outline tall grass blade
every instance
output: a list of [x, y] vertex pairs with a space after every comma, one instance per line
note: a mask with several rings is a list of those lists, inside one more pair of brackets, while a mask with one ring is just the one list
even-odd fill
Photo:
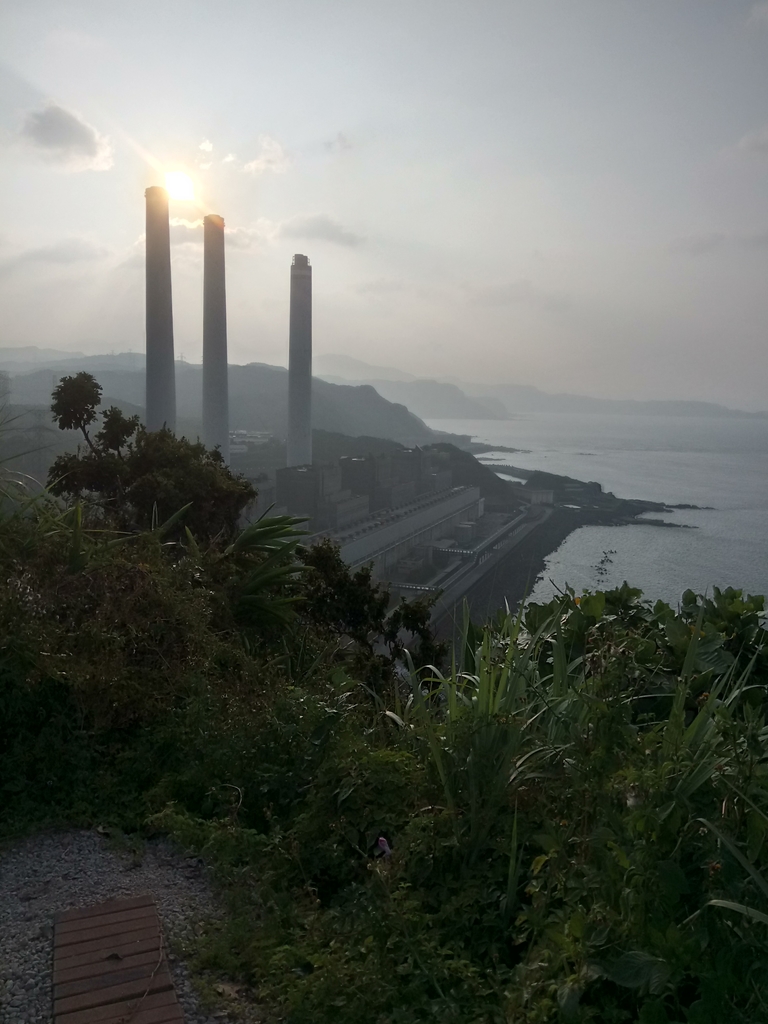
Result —
[[758, 871], [753, 866], [729, 838], [720, 832], [713, 823], [703, 818], [698, 818], [697, 820], [706, 826], [728, 850], [750, 876], [766, 897], [768, 897], [768, 883]]
[[768, 915], [748, 906], [730, 901], [717, 899], [712, 899], [707, 902], [706, 906], [713, 906], [735, 911], [752, 920], [768, 925]]

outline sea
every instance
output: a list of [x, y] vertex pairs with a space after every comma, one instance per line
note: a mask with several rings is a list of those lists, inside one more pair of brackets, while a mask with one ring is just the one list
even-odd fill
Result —
[[477, 442], [522, 450], [513, 453], [494, 450], [481, 457], [495, 463], [545, 471], [597, 482], [620, 497], [702, 506], [649, 515], [690, 528], [667, 529], [652, 525], [588, 526], [577, 529], [547, 558], [545, 568], [535, 584], [528, 600], [547, 601], [567, 584], [579, 591], [610, 588], [626, 581], [652, 600], [661, 599], [676, 607], [685, 589], [711, 594], [713, 586], [739, 588], [748, 593], [768, 595], [768, 417], [673, 417], [532, 413], [504, 421], [428, 420], [430, 428], [470, 436]]

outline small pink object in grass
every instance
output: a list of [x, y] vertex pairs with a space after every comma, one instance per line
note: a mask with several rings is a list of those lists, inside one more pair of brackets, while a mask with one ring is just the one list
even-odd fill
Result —
[[377, 844], [382, 853], [385, 858], [389, 858], [392, 852], [390, 847], [386, 839], [382, 835], [378, 839]]

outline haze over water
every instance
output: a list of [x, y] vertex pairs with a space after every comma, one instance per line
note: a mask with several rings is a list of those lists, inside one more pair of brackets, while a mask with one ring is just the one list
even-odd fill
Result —
[[[488, 453], [499, 462], [597, 481], [620, 497], [714, 507], [710, 510], [677, 510], [660, 518], [698, 528], [682, 530], [636, 525], [620, 527], [587, 526], [575, 531], [547, 561], [547, 567], [530, 596], [535, 600], [546, 600], [567, 583], [578, 589], [617, 586], [626, 580], [652, 599], [661, 598], [675, 605], [687, 587], [702, 593], [714, 585], [739, 587], [752, 593], [768, 594], [768, 419], [527, 414], [508, 421], [429, 420], [433, 428], [472, 435], [476, 441], [524, 449], [527, 453]], [[599, 564], [606, 551], [615, 551], [600, 571]]]

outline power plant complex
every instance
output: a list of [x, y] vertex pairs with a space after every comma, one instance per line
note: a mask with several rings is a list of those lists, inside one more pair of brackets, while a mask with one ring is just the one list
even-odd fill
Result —
[[[309, 534], [308, 545], [327, 537], [338, 546], [342, 559], [352, 568], [370, 564], [375, 578], [386, 581], [394, 595], [440, 596], [432, 617], [452, 622], [455, 607], [489, 575], [522, 539], [550, 514], [531, 498], [488, 506], [476, 480], [455, 475], [450, 455], [436, 447], [401, 447], [376, 455], [340, 455], [333, 460], [313, 464], [312, 422], [312, 268], [307, 255], [295, 254], [290, 269], [286, 456], [283, 466], [259, 473], [251, 468], [259, 496], [244, 518], [253, 519], [273, 509], [304, 518]], [[149, 187], [146, 194], [146, 427], [151, 431], [177, 428], [171, 273], [169, 198], [165, 188]], [[211, 213], [203, 219], [203, 313], [202, 440], [208, 449], [218, 449], [228, 464], [231, 452], [238, 460], [250, 449], [240, 441], [249, 432], [237, 429], [230, 449], [229, 390], [224, 219]], [[255, 447], [265, 442], [254, 434]]]
[[[170, 240], [169, 197], [165, 188], [154, 186], [146, 188], [146, 430], [176, 429], [176, 398]], [[229, 404], [224, 219], [211, 213], [203, 219], [204, 258], [203, 319], [203, 399], [202, 439], [207, 448], [218, 448], [225, 462], [229, 463]], [[312, 269], [306, 255], [296, 254], [292, 262], [290, 280], [289, 361], [287, 466], [309, 465], [312, 461]]]

